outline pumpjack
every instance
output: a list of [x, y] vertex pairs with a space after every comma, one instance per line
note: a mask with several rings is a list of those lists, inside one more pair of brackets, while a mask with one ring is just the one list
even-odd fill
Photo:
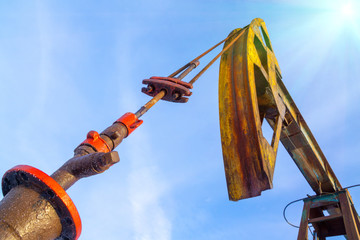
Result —
[[[309, 225], [314, 228], [313, 239], [323, 240], [331, 236], [343, 235], [350, 240], [359, 240], [360, 221], [350, 195], [347, 189], [342, 187], [283, 82], [281, 72], [272, 47], [267, 29], [263, 20], [255, 18], [250, 25], [232, 31], [229, 36], [167, 77], [152, 77], [142, 81], [146, 86], [141, 91], [153, 98], [135, 113], [126, 113], [102, 132], [90, 131], [85, 139], [74, 151], [74, 156], [50, 176], [38, 169], [25, 165], [18, 165], [7, 171], [2, 178], [2, 190], [4, 197], [0, 203], [0, 240], [60, 239], [67, 240], [79, 238], [81, 231], [81, 219], [73, 201], [65, 191], [80, 179], [102, 173], [119, 161], [119, 155], [114, 149], [128, 136], [144, 122], [140, 118], [161, 99], [167, 101], [181, 103], [187, 102], [194, 84], [201, 75], [220, 57], [219, 90], [219, 108], [221, 139], [225, 172], [229, 197], [232, 201], [259, 196], [263, 190], [271, 189], [277, 152], [280, 140], [316, 195], [303, 199], [304, 205], [299, 229], [298, 240], [307, 240]], [[181, 80], [199, 65], [199, 60], [224, 42], [223, 50], [213, 59], [193, 78], [188, 83]], [[263, 135], [262, 125], [267, 122], [273, 130], [272, 139], [269, 143]]]

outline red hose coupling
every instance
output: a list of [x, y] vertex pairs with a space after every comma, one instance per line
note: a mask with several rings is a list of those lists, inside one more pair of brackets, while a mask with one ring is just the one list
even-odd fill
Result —
[[89, 145], [93, 148], [98, 152], [102, 152], [106, 153], [111, 151], [110, 147], [108, 145], [104, 139], [102, 138], [101, 137], [98, 132], [94, 131], [90, 131], [87, 135], [87, 139], [80, 144], [81, 145]]
[[126, 113], [115, 122], [116, 123], [122, 123], [127, 129], [127, 133], [126, 137], [130, 135], [133, 131], [143, 123], [143, 120], [139, 120], [135, 114], [130, 112], [129, 112], [127, 113]]

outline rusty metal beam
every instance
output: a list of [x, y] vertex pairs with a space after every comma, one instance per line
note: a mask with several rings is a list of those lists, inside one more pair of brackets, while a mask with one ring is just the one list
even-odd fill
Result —
[[312, 133], [301, 114], [287, 90], [281, 79], [281, 75], [277, 71], [277, 85], [279, 96], [283, 101], [287, 109], [286, 111], [284, 125], [280, 140], [311, 187], [318, 195], [324, 192], [334, 192], [341, 189], [342, 187], [334, 173], [321, 149], [315, 139]]
[[[229, 196], [232, 201], [260, 195], [262, 191], [272, 188], [273, 175], [279, 141], [283, 144], [313, 190], [318, 194], [325, 192], [334, 192], [342, 188], [310, 130], [282, 81], [281, 72], [273, 50], [265, 24], [262, 19], [254, 19], [251, 24], [241, 29], [236, 29], [230, 33], [230, 38], [225, 42], [224, 49], [238, 36], [242, 35], [236, 41], [222, 56], [220, 65], [219, 84], [219, 102], [220, 124], [224, 162]], [[262, 125], [266, 120], [274, 131], [272, 141], [268, 142], [262, 134]]]

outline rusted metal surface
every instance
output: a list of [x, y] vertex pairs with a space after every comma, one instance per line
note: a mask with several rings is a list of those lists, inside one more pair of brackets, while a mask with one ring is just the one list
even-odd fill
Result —
[[[75, 149], [74, 156], [49, 177], [45, 174], [38, 178], [21, 171], [5, 174], [3, 181], [3, 191], [5, 196], [0, 205], [0, 239], [52, 239], [60, 236], [61, 239], [77, 239], [80, 234], [78, 230], [80, 219], [74, 206], [65, 191], [81, 178], [98, 174], [103, 172], [119, 161], [118, 153], [113, 150], [135, 129], [143, 122], [139, 118], [161, 99], [176, 102], [186, 102], [194, 82], [221, 56], [219, 87], [220, 124], [225, 170], [230, 200], [237, 200], [257, 196], [264, 190], [271, 188], [277, 151], [280, 139], [310, 185], [317, 194], [337, 191], [341, 186], [315, 140], [311, 132], [282, 82], [280, 70], [269, 39], [265, 24], [261, 19], [254, 19], [250, 25], [242, 29], [236, 29], [225, 39], [166, 78], [154, 77], [143, 81], [149, 86], [142, 91], [154, 97], [135, 113], [127, 113], [100, 134], [94, 131], [90, 131], [85, 141]], [[336, 197], [335, 205], [321, 205], [332, 201], [313, 201], [305, 203], [301, 234], [307, 239], [307, 224], [313, 224], [319, 233], [324, 231], [319, 222], [332, 221], [334, 226], [343, 224], [344, 228], [334, 227], [351, 234], [349, 239], [359, 239], [358, 231], [360, 224], [355, 208], [350, 202], [350, 195], [346, 192], [347, 196], [339, 194], [339, 201]], [[214, 58], [188, 83], [181, 81], [187, 74], [199, 65], [198, 60], [218, 46], [226, 40], [223, 50]], [[266, 120], [273, 129], [272, 141], [268, 142], [263, 135], [261, 126]], [[330, 217], [323, 216], [320, 211], [325, 209], [334, 214]], [[318, 211], [310, 211], [310, 208], [318, 208]], [[44, 216], [46, 221], [37, 221]], [[343, 223], [337, 220], [343, 216]], [[21, 221], [16, 220], [20, 215]]]
[[[80, 236], [81, 228], [81, 220], [75, 206], [70, 198], [65, 191], [77, 181], [82, 178], [98, 174], [103, 172], [119, 161], [119, 157], [116, 151], [110, 152], [97, 152], [75, 157], [66, 162], [63, 166], [50, 176], [35, 168], [23, 165], [17, 166], [9, 170], [4, 176], [2, 182], [2, 188], [4, 197], [0, 204], [0, 240], [11, 239], [21, 240], [44, 239], [59, 239], [68, 240], [76, 239]], [[93, 152], [96, 149], [91, 148]]]
[[95, 175], [102, 173], [111, 167], [111, 166], [120, 161], [119, 154], [115, 151], [105, 153], [101, 152], [93, 153], [81, 156], [75, 157], [67, 161], [67, 162], [51, 175], [54, 180], [59, 183], [62, 188], [66, 190], [71, 187], [74, 183], [83, 178]]
[[[242, 36], [243, 32], [238, 33], [240, 34], [233, 34], [237, 36], [232, 37], [232, 34], [231, 34], [225, 39], [227, 39], [226, 43], [228, 44], [225, 44], [223, 50], [214, 57], [199, 73], [188, 82], [192, 84], [195, 83], [206, 70], [220, 57], [231, 47], [232, 47], [235, 42]], [[204, 56], [205, 54], [205, 53], [201, 55], [197, 58]], [[214, 48], [216, 46], [215, 44]]]
[[[219, 102], [220, 124], [223, 152], [225, 170], [228, 187], [229, 199], [236, 200], [257, 196], [264, 190], [271, 188], [276, 156], [277, 147], [280, 136], [279, 131], [284, 114], [284, 108], [280, 101], [278, 108], [270, 86], [275, 84], [275, 74], [274, 69], [265, 77], [263, 72], [265, 71], [259, 55], [267, 57], [263, 51], [259, 53], [257, 49], [264, 50], [263, 45], [258, 45], [261, 38], [259, 31], [260, 20], [254, 20], [249, 26], [243, 29], [236, 29], [231, 34], [238, 32], [243, 34], [232, 47], [223, 54], [220, 65], [219, 88]], [[277, 127], [273, 139], [272, 145], [262, 136], [261, 127], [264, 118], [274, 123]], [[225, 44], [224, 48], [232, 40], [231, 38]]]
[[54, 239], [73, 240], [79, 237], [81, 230], [81, 220], [75, 206], [70, 198], [65, 191], [81, 178], [87, 177], [101, 173], [108, 169], [120, 160], [117, 152], [111, 151], [140, 124], [135, 114], [125, 114], [109, 127], [100, 134], [94, 131], [90, 131], [86, 140], [75, 149], [74, 156], [50, 176], [35, 168], [28, 166], [17, 166], [7, 172], [3, 177], [2, 186], [4, 197], [0, 204], [0, 240], [27, 240], [38, 239], [43, 240]]
[[333, 192], [342, 189], [341, 185], [329, 164], [326, 158], [310, 130], [301, 114], [287, 90], [281, 79], [281, 76], [278, 72], [277, 77], [277, 86], [279, 95], [284, 102], [287, 109], [286, 112], [284, 124], [280, 140], [298, 167], [313, 190], [318, 194], [325, 192]]
[[191, 92], [190, 89], [192, 89], [192, 84], [187, 83], [175, 78], [163, 77], [151, 77], [150, 79], [146, 79], [141, 83], [149, 85], [145, 88], [142, 88], [142, 92], [148, 95], [153, 97], [162, 91], [165, 91], [165, 95], [162, 98], [162, 100], [181, 103], [185, 103], [189, 100], [185, 96], [191, 96]]
[[[98, 140], [98, 143], [103, 143], [104, 146], [96, 148], [97, 147], [92, 145], [89, 143], [94, 143], [92, 142], [86, 141], [86, 140], [77, 147], [74, 151], [74, 156], [77, 157], [97, 152], [108, 152], [108, 148], [110, 148], [110, 151], [114, 150], [122, 141], [125, 138], [129, 135], [128, 127], [130, 127], [125, 124], [129, 122], [124, 123], [118, 120], [125, 116], [123, 116], [120, 118], [110, 126], [98, 135], [101, 137], [101, 141]], [[132, 118], [133, 120], [137, 120], [137, 118]], [[140, 125], [143, 122], [141, 121]], [[137, 123], [136, 126], [138, 126]]]
[[[81, 230], [81, 221], [77, 210], [74, 204], [63, 188], [52, 178], [38, 169], [24, 165], [19, 165], [7, 171], [2, 180], [2, 189], [4, 197], [0, 204], [0, 239], [20, 239], [24, 240], [41, 239], [54, 239], [58, 237], [61, 239], [76, 239], [80, 236]], [[1, 238], [5, 236], [12, 236], [8, 238]]]
[[[166, 78], [161, 82], [154, 82], [151, 84], [152, 79], [147, 79], [142, 82], [145, 84], [149, 84], [147, 88], [143, 88], [142, 91], [148, 95], [153, 96], [153, 98], [139, 109], [135, 114], [139, 119], [143, 115], [161, 99], [174, 102], [180, 102], [184, 103], [188, 101], [188, 99], [182, 96], [190, 96], [191, 92], [187, 89], [192, 88], [192, 83], [181, 82], [181, 80], [200, 64], [199, 63], [198, 59], [194, 59], [194, 60], [185, 65]], [[178, 78], [175, 76], [179, 74]]]
[[359, 240], [359, 226], [360, 224], [359, 219], [352, 202], [350, 195], [347, 190], [341, 190], [334, 193], [311, 197], [305, 199], [298, 237], [298, 240], [308, 240], [308, 225], [311, 224], [316, 232], [317, 239], [323, 240], [327, 237], [338, 236], [344, 235], [350, 240]]
[[[172, 92], [171, 88], [167, 93], [166, 89], [161, 90], [155, 93], [150, 93], [155, 90], [153, 86], [149, 85], [148, 88], [141, 89], [143, 92], [154, 97], [150, 101], [140, 108], [135, 114], [139, 118], [144, 114], [152, 107], [161, 99], [173, 101], [175, 99], [181, 97], [182, 94], [176, 93], [171, 97], [167, 96], [169, 94], [168, 92]], [[199, 65], [199, 60], [224, 42], [231, 38], [233, 35], [229, 35], [228, 37], [216, 44], [212, 47], [173, 73], [168, 76], [168, 78], [175, 78], [179, 80], [183, 79], [190, 72]], [[198, 74], [189, 81], [190, 86], [191, 85], [198, 80], [203, 73], [229, 48], [235, 43], [238, 38], [242, 35], [240, 34], [233, 38], [232, 38], [230, 43], [227, 44], [224, 49], [209, 62]], [[164, 99], [165, 95], [168, 99]], [[179, 74], [178, 78], [175, 76]], [[184, 102], [188, 100], [183, 100]]]
[[[182, 79], [187, 76], [190, 72], [198, 66], [200, 65], [200, 62], [199, 61], [194, 59], [192, 62], [188, 63], [188, 66], [185, 70], [181, 72], [180, 70], [179, 74], [180, 73], [177, 77], [177, 79], [181, 80]], [[191, 85], [191, 87], [192, 89], [192, 85], [191, 84], [187, 84], [187, 85]]]
[[45, 240], [54, 239], [60, 235], [62, 230], [62, 225], [59, 217], [55, 209], [46, 198], [42, 197], [37, 191], [23, 186], [14, 188], [0, 201], [0, 240], [35, 240], [33, 239]]
[[[87, 134], [87, 138], [74, 150], [74, 156], [50, 176], [30, 166], [19, 166], [12, 169], [5, 174], [2, 182], [4, 197], [0, 205], [0, 239], [19, 239], [23, 240], [34, 239], [61, 239], [65, 240], [76, 239], [80, 236], [81, 222], [75, 206], [65, 191], [81, 178], [92, 176], [103, 172], [119, 161], [118, 153], [113, 150], [133, 131], [143, 122], [139, 118], [161, 99], [177, 102], [185, 102], [189, 99], [183, 96], [190, 96], [192, 85], [215, 61], [227, 49], [224, 49], [188, 83], [180, 81], [199, 65], [199, 59], [224, 42], [228, 37], [205, 52], [166, 78], [153, 77], [143, 82], [149, 86], [142, 91], [154, 97], [135, 113], [126, 113], [102, 132], [91, 131]], [[240, 36], [239, 34], [228, 47], [235, 42]]]
[[[230, 200], [237, 200], [257, 196], [263, 191], [271, 188], [278, 145], [280, 140], [287, 150], [302, 173], [314, 191], [318, 194], [322, 192], [333, 192], [342, 188], [311, 132], [281, 80], [281, 73], [268, 34], [265, 24], [261, 19], [254, 19], [251, 24], [242, 29], [237, 29], [230, 33], [231, 37], [225, 43], [224, 48], [233, 41], [237, 34], [243, 34], [222, 56], [220, 65], [219, 84], [219, 107], [221, 135], [225, 170]], [[273, 134], [271, 143], [266, 140], [262, 133], [262, 125], [266, 120], [273, 129]]]

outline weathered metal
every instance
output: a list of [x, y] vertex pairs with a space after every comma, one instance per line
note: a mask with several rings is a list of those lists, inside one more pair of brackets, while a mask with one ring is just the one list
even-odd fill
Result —
[[93, 148], [96, 152], [110, 152], [111, 150], [109, 146], [104, 139], [100, 136], [98, 132], [94, 131], [89, 131], [87, 135], [87, 138], [80, 144], [82, 145], [86, 145]]
[[0, 240], [32, 240], [36, 239], [43, 240], [55, 239], [61, 234], [62, 226], [60, 219], [54, 207], [50, 204], [48, 200], [41, 196], [41, 194], [34, 190], [23, 186], [19, 186], [13, 189], [0, 201]]
[[162, 98], [162, 100], [173, 102], [181, 103], [185, 103], [189, 100], [185, 96], [191, 96], [191, 92], [190, 89], [192, 89], [192, 84], [187, 83], [180, 80], [176, 78], [162, 77], [152, 77], [149, 79], [144, 79], [142, 83], [149, 85], [145, 88], [142, 88], [142, 92], [148, 95], [153, 97], [162, 91], [165, 91], [165, 95]]
[[[137, 127], [142, 123], [142, 120], [138, 120], [135, 114], [131, 113], [126, 113], [121, 117], [117, 120], [110, 126], [100, 133], [99, 136], [101, 140], [98, 139], [97, 144], [103, 143], [103, 146], [97, 148], [95, 145], [91, 145], [92, 142], [86, 140], [77, 147], [74, 151], [74, 157], [86, 155], [91, 153], [100, 152], [108, 152], [109, 147], [110, 151], [114, 150], [122, 141], [125, 138]], [[87, 140], [89, 136], [88, 134]]]
[[[307, 239], [307, 227], [310, 222], [319, 234], [320, 239], [346, 232], [350, 239], [359, 239], [360, 222], [347, 190], [338, 191], [341, 186], [295, 104], [281, 80], [281, 73], [270, 42], [265, 24], [261, 19], [254, 19], [250, 25], [240, 29], [236, 29], [226, 38], [166, 78], [154, 77], [143, 81], [149, 86], [142, 91], [154, 97], [135, 113], [126, 113], [100, 134], [94, 131], [89, 132], [86, 139], [74, 151], [74, 156], [50, 176], [29, 166], [19, 166], [12, 169], [5, 174], [2, 182], [3, 192], [5, 196], [0, 205], [0, 240], [11, 239], [21, 240], [36, 239], [76, 239], [80, 236], [81, 222], [75, 207], [65, 191], [81, 178], [98, 174], [103, 172], [119, 161], [118, 153], [113, 150], [133, 131], [143, 122], [139, 118], [161, 99], [176, 102], [186, 102], [194, 82], [221, 56], [219, 83], [220, 126], [225, 169], [229, 196], [232, 201], [260, 195], [262, 191], [271, 188], [278, 146], [281, 141], [314, 191], [319, 195], [325, 192], [335, 192], [331, 197], [319, 196], [305, 200], [304, 213], [299, 234], [301, 240]], [[223, 50], [214, 58], [188, 83], [180, 81], [199, 64], [198, 60], [218, 46], [226, 40]], [[268, 142], [263, 135], [262, 126], [266, 120], [273, 129], [272, 141]], [[332, 213], [330, 217], [324, 216], [323, 210]]]
[[190, 96], [192, 84], [180, 81], [191, 71], [199, 65], [199, 59], [226, 40], [225, 39], [171, 75], [167, 78], [154, 77], [145, 83], [149, 83], [147, 92], [154, 97], [134, 114], [126, 113], [102, 132], [91, 131], [87, 134], [87, 138], [74, 150], [74, 156], [50, 176], [30, 166], [19, 166], [8, 171], [4, 176], [2, 184], [4, 196], [0, 205], [0, 239], [5, 240], [56, 239], [70, 240], [79, 238], [81, 225], [80, 218], [74, 205], [65, 191], [81, 178], [92, 176], [103, 172], [119, 161], [118, 153], [113, 150], [133, 131], [142, 124], [141, 116], [145, 113], [159, 100], [170, 96], [171, 101], [180, 102], [188, 101], [184, 96]]
[[58, 237], [61, 239], [76, 239], [80, 236], [81, 230], [81, 221], [75, 205], [62, 187], [52, 178], [38, 169], [29, 166], [19, 165], [6, 172], [2, 181], [2, 189], [4, 197], [0, 204], [0, 239], [4, 240], [7, 239], [27, 240], [38, 239], [54, 239]]
[[[187, 89], [192, 88], [192, 83], [188, 83], [181, 81], [188, 74], [199, 65], [199, 61], [195, 58], [194, 60], [185, 65], [166, 78], [162, 78], [163, 82], [154, 82], [151, 84], [152, 79], [147, 79], [142, 82], [145, 84], [149, 84], [147, 88], [143, 88], [142, 92], [153, 97], [153, 98], [140, 108], [135, 114], [139, 118], [143, 115], [161, 99], [174, 102], [180, 102], [185, 103], [188, 99], [182, 96], [190, 96], [191, 92]], [[158, 78], [159, 81], [159, 77], [154, 77]], [[175, 76], [179, 74], [179, 76]]]
[[280, 140], [315, 193], [319, 194], [323, 193], [332, 192], [342, 189], [342, 187], [326, 158], [305, 121], [286, 88], [281, 80], [281, 76], [277, 74], [278, 92], [286, 107], [285, 119]]
[[[199, 65], [199, 60], [227, 40], [232, 37], [232, 35], [228, 36], [228, 37], [216, 44], [212, 47], [176, 71], [168, 76], [168, 78], [175, 78], [176, 75], [180, 74], [176, 79], [182, 80], [187, 74]], [[149, 94], [155, 89], [150, 84], [147, 88], [142, 89], [143, 92], [154, 97], [150, 101], [140, 108], [135, 114], [139, 118], [144, 114], [152, 107], [161, 99], [168, 100], [163, 97], [167, 95], [166, 89], [160, 91], [155, 94]], [[215, 56], [198, 74], [189, 81], [191, 85], [198, 80], [203, 73], [229, 48], [232, 46], [241, 35], [241, 34], [232, 39], [231, 42], [227, 44], [222, 51]], [[175, 98], [182, 96], [178, 93], [174, 93], [176, 94], [171, 98], [169, 97], [170, 101]], [[183, 100], [186, 101], [188, 100]]]
[[[259, 30], [259, 26], [266, 30], [265, 24], [257, 18], [248, 26], [243, 29], [236, 29], [229, 35], [244, 34], [222, 56], [220, 65], [219, 82], [219, 106], [221, 137], [222, 141], [224, 163], [228, 188], [229, 198], [235, 200], [257, 196], [264, 190], [271, 188], [278, 143], [280, 137], [279, 130], [286, 111], [276, 93], [272, 91], [276, 84], [275, 68], [276, 60], [269, 61]], [[264, 118], [273, 122], [276, 129], [271, 146], [262, 135], [261, 128]], [[225, 43], [224, 48], [233, 39], [229, 38]]]
[[119, 123], [124, 125], [125, 126], [127, 130], [127, 134], [126, 137], [130, 135], [133, 131], [143, 123], [143, 120], [139, 120], [137, 116], [133, 113], [129, 112], [127, 113], [126, 113], [121, 117], [117, 120], [116, 119], [115, 123]]
[[[176, 78], [176, 79], [181, 80], [185, 77], [194, 69], [201, 64], [200, 63], [199, 61], [194, 59], [194, 60], [189, 63], [188, 64], [188, 65], [184, 70], [179, 72], [180, 73]], [[168, 77], [172, 78], [171, 76]]]
[[[191, 84], [195, 83], [206, 70], [220, 57], [235, 43], [236, 43], [238, 39], [242, 36], [242, 32], [233, 37], [232, 36], [231, 34], [225, 39], [227, 43], [224, 47], [222, 51], [215, 56], [197, 75], [192, 78], [189, 82]], [[201, 54], [197, 59], [205, 55], [206, 53], [206, 52], [202, 54]], [[216, 46], [217, 46], [216, 44], [213, 48]], [[229, 40], [230, 39], [232, 40]]]
[[348, 240], [359, 240], [360, 221], [354, 206], [350, 195], [346, 189], [344, 190], [338, 191], [331, 194], [327, 194], [319, 196], [315, 196], [304, 199], [304, 206], [302, 214], [298, 236], [298, 240], [308, 240], [308, 227], [310, 223], [315, 230], [316, 235], [318, 240], [324, 240], [328, 237], [346, 235]]
[[[119, 157], [116, 151], [110, 152], [97, 152], [75, 157], [71, 159], [50, 176], [35, 168], [28, 166], [21, 165], [13, 168], [6, 172], [2, 181], [2, 188], [4, 196], [0, 204], [0, 240], [7, 240], [14, 239], [19, 240], [46, 239], [61, 239], [65, 240], [76, 239], [80, 236], [81, 228], [81, 220], [75, 206], [70, 198], [65, 191], [81, 178], [92, 176], [103, 172], [119, 161]], [[85, 146], [90, 148], [92, 152], [96, 150], [93, 147]]]
[[27, 240], [38, 239], [42, 240], [55, 239], [69, 240], [78, 238], [81, 231], [81, 222], [75, 206], [65, 191], [81, 178], [92, 176], [103, 172], [119, 161], [118, 152], [112, 151], [129, 133], [126, 123], [129, 123], [137, 117], [125, 120], [121, 118], [114, 123], [100, 134], [94, 131], [90, 131], [86, 140], [75, 149], [74, 156], [50, 176], [49, 176], [37, 169], [27, 166], [18, 166], [8, 171], [3, 178], [2, 185], [4, 196], [0, 204], [0, 240]]
[[[262, 19], [254, 19], [251, 24], [242, 29], [236, 29], [230, 33], [230, 37], [225, 43], [224, 48], [233, 41], [237, 34], [243, 34], [222, 56], [220, 65], [219, 84], [219, 107], [221, 135], [225, 170], [229, 196], [232, 201], [257, 196], [263, 191], [271, 188], [279, 139], [285, 147], [312, 188], [318, 194], [325, 192], [333, 192], [342, 188], [341, 186], [302, 116], [281, 80], [281, 72], [272, 47], [265, 24]], [[262, 132], [262, 125], [266, 120], [273, 129], [273, 134], [271, 143], [266, 140]]]
[[102, 173], [111, 167], [111, 166], [120, 161], [119, 154], [115, 151], [110, 152], [98, 152], [76, 157], [74, 157], [69, 160], [50, 176], [65, 190], [71, 187], [74, 183], [83, 178], [95, 175]]

